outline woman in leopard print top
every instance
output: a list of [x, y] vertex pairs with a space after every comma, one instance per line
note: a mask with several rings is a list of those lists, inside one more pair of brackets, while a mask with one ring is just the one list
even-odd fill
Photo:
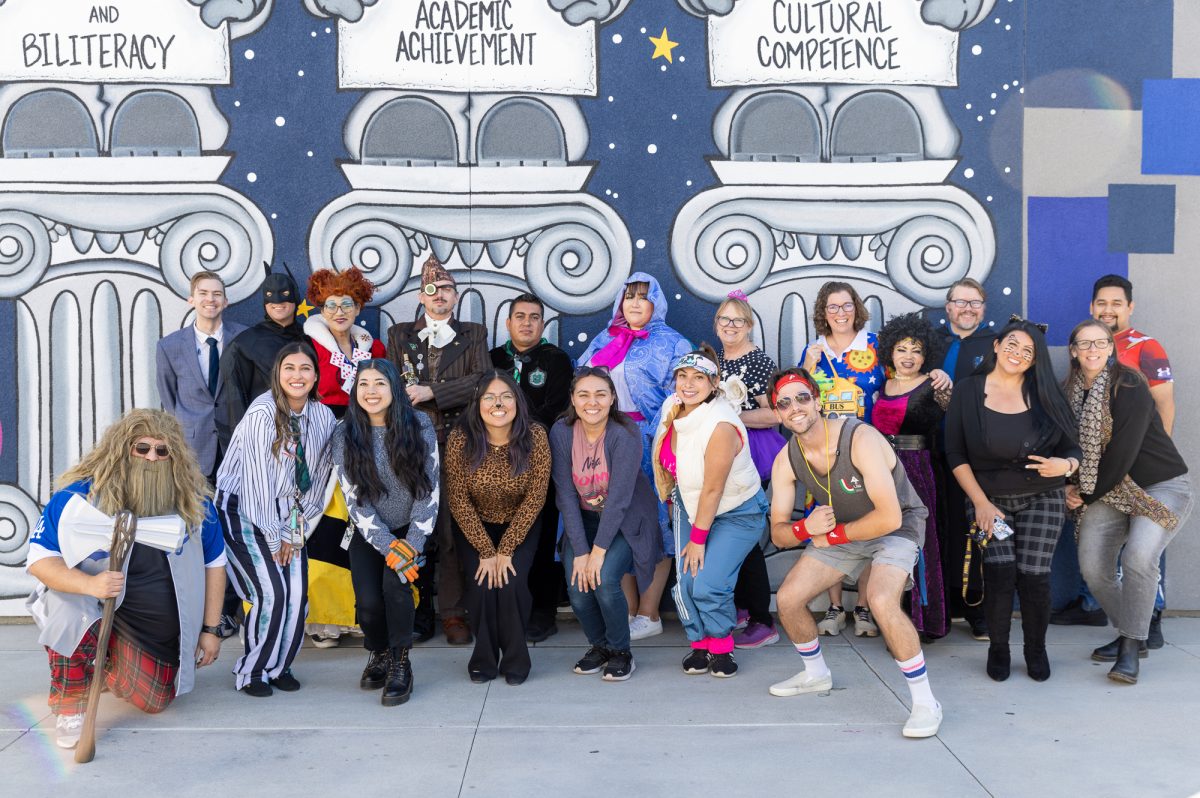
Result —
[[525, 628], [531, 602], [527, 579], [539, 531], [537, 527], [551, 471], [551, 456], [546, 432], [541, 426], [531, 423], [524, 395], [509, 374], [492, 369], [481, 377], [456, 429], [449, 435], [444, 452], [448, 501], [455, 523], [464, 574], [473, 577], [468, 581], [467, 600], [475, 647], [467, 667], [472, 681], [486, 683], [502, 671], [508, 684], [524, 683], [531, 667]]

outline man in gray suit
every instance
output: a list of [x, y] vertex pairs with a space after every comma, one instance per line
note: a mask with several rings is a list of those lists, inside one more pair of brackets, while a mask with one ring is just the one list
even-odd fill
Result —
[[[189, 302], [195, 310], [195, 322], [164, 337], [158, 342], [156, 352], [157, 384], [163, 409], [177, 417], [201, 469], [212, 485], [223, 455], [219, 444], [214, 414], [221, 389], [219, 362], [224, 346], [245, 329], [244, 325], [223, 321], [223, 314], [228, 304], [223, 281], [214, 272], [202, 271], [191, 277]], [[232, 636], [237, 631], [240, 602], [228, 583], [219, 626], [221, 638]]]

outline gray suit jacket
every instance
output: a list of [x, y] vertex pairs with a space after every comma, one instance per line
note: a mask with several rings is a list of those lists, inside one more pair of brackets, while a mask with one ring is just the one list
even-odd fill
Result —
[[[213, 473], [217, 452], [217, 434], [214, 412], [222, 387], [219, 379], [217, 398], [210, 394], [198, 361], [194, 324], [189, 325], [164, 337], [158, 342], [156, 351], [157, 383], [162, 407], [178, 419], [196, 456], [202, 472], [208, 476]], [[231, 321], [223, 321], [223, 346], [227, 346], [246, 327]]]

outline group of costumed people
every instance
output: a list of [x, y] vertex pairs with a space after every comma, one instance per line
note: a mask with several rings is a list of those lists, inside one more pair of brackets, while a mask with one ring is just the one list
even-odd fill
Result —
[[[636, 669], [630, 642], [662, 632], [660, 608], [668, 583], [689, 644], [682, 671], [728, 678], [739, 671], [733, 652], [778, 642], [763, 544], [805, 548], [776, 594], [779, 619], [805, 668], [769, 688], [778, 697], [828, 691], [834, 684], [818, 640], [853, 623], [856, 635], [883, 636], [912, 693], [905, 737], [936, 735], [943, 714], [930, 686], [922, 644], [947, 634], [951, 615], [967, 614], [974, 636], [989, 640], [986, 671], [995, 680], [1009, 678], [1013, 594], [1020, 596], [1026, 672], [1040, 682], [1048, 677], [1049, 562], [1069, 511], [1076, 515], [1084, 573], [1121, 634], [1093, 655], [1114, 662], [1113, 678], [1134, 682], [1152, 614], [1159, 556], [1192, 507], [1186, 468], [1157, 415], [1145, 378], [1113, 359], [1114, 332], [1101, 321], [1085, 321], [1070, 334], [1071, 370], [1065, 386], [1053, 377], [1043, 329], [1016, 317], [995, 334], [979, 332], [984, 288], [970, 279], [954, 284], [946, 299], [954, 331], [935, 330], [920, 314], [899, 315], [871, 333], [867, 308], [851, 284], [827, 282], [814, 299], [816, 336], [795, 367], [780, 370], [754, 339], [756, 317], [747, 295], [734, 291], [717, 309], [713, 327], [719, 347], [695, 346], [666, 323], [668, 301], [653, 275], [633, 273], [615, 299], [611, 321], [576, 361], [543, 337], [545, 305], [528, 293], [510, 302], [506, 343], [488, 351], [485, 327], [453, 317], [459, 291], [452, 273], [432, 258], [422, 266], [419, 319], [390, 327], [386, 346], [355, 322], [374, 290], [358, 269], [315, 272], [305, 294], [320, 312], [300, 324], [295, 315], [299, 289], [290, 276], [270, 275], [263, 287], [265, 320], [244, 331], [222, 322], [223, 284], [210, 272], [192, 278], [196, 322], [159, 342], [159, 388], [165, 410], [135, 410], [111, 426], [81, 463], [64, 474], [31, 540], [28, 568], [40, 583], [29, 603], [51, 663], [51, 700], [61, 746], [77, 742], [104, 599], [118, 604], [104, 677], [113, 693], [152, 713], [192, 688], [194, 667], [213, 663], [244, 612], [242, 649], [233, 666], [235, 688], [254, 698], [302, 688], [291, 667], [305, 639], [332, 646], [344, 632], [360, 633], [368, 655], [358, 685], [394, 707], [413, 694], [412, 646], [434, 636], [434, 603], [448, 643], [474, 646], [466, 666], [471, 681], [522, 684], [533, 667], [528, 645], [554, 635], [559, 594], [565, 593], [589, 643], [573, 671], [622, 682]], [[172, 546], [146, 532], [121, 570], [109, 571], [103, 530], [122, 509], [178, 533]], [[983, 598], [962, 606], [957, 571], [973, 544], [982, 551]], [[830, 610], [814, 618], [808, 604], [824, 595]], [[841, 604], [846, 587], [858, 591], [852, 611]]]

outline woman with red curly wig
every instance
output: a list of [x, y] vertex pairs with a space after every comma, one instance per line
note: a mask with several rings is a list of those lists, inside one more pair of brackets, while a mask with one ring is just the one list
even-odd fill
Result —
[[374, 293], [374, 286], [356, 266], [342, 272], [325, 269], [315, 271], [308, 280], [307, 297], [320, 313], [310, 315], [304, 326], [304, 332], [312, 341], [318, 356], [319, 368], [318, 391], [321, 403], [329, 407], [339, 419], [344, 415], [349, 401], [349, 390], [354, 384], [359, 362], [385, 356], [385, 347], [366, 330], [354, 324], [364, 305], [368, 304]]
[[[354, 323], [362, 309], [373, 297], [374, 287], [358, 268], [353, 267], [341, 272], [325, 269], [314, 271], [307, 284], [307, 299], [319, 312], [310, 315], [304, 325], [304, 332], [310, 338], [317, 356], [319, 401], [330, 409], [339, 420], [345, 415], [349, 401], [349, 392], [355, 384], [359, 364], [385, 355], [385, 347], [366, 330]], [[355, 604], [347, 553], [341, 546], [347, 524], [347, 510], [339, 491], [330, 501], [323, 516], [308, 539], [309, 571], [309, 606], [305, 631], [314, 645], [322, 648], [336, 646], [341, 635], [356, 626]]]

